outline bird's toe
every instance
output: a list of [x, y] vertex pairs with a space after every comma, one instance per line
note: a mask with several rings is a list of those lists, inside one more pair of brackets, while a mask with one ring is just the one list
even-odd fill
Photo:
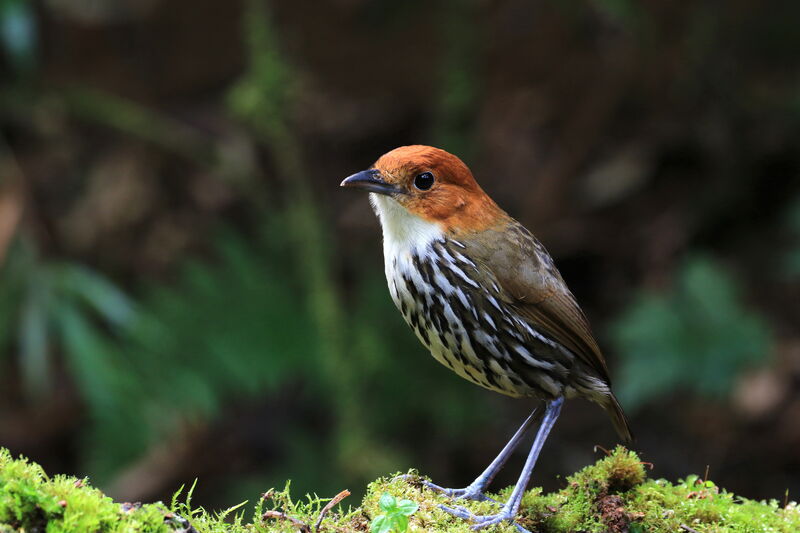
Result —
[[499, 513], [488, 515], [476, 515], [464, 507], [460, 506], [456, 507], [451, 507], [439, 504], [439, 508], [452, 515], [458, 518], [469, 521], [473, 524], [470, 529], [476, 531], [506, 521], [510, 521], [515, 527], [519, 533], [530, 533], [529, 531], [513, 521], [515, 516], [510, 510], [504, 507]]
[[452, 515], [458, 518], [470, 521], [474, 521], [477, 517], [471, 512], [465, 508], [460, 506], [456, 507], [451, 507], [444, 505], [439, 505], [439, 508]]
[[447, 496], [450, 498], [474, 501], [479, 501], [492, 500], [488, 496], [484, 495], [481, 489], [471, 486], [464, 488], [449, 488], [443, 487], [431, 482], [423, 481], [422, 485], [429, 489]]
[[[515, 515], [509, 510], [505, 508], [496, 514], [479, 516], [473, 515], [470, 521], [474, 522], [471, 529], [476, 531], [506, 521], [511, 521], [512, 523]], [[517, 529], [521, 533], [526, 533], [527, 531], [518, 524], [514, 523]]]

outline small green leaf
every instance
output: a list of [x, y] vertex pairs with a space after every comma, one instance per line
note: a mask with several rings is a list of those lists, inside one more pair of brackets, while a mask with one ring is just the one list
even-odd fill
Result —
[[408, 517], [404, 515], [400, 514], [394, 514], [392, 518], [393, 518], [393, 527], [394, 531], [401, 533], [405, 532], [408, 527]]
[[397, 505], [395, 497], [390, 494], [385, 492], [381, 497], [379, 503], [380, 508], [385, 511], [389, 512], [395, 510]]
[[392, 521], [388, 519], [387, 515], [379, 515], [372, 520], [370, 531], [371, 529], [371, 533], [389, 533], [392, 527]]
[[397, 504], [397, 511], [403, 515], [410, 516], [418, 510], [419, 506], [417, 503], [410, 500], [400, 500]]

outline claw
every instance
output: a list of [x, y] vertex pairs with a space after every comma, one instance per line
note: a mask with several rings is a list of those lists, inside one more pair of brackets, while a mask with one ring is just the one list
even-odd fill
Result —
[[476, 501], [487, 501], [485, 500], [496, 501], [482, 493], [481, 488], [473, 485], [463, 488], [448, 488], [440, 486], [432, 482], [422, 479], [419, 475], [403, 474], [394, 477], [391, 481], [400, 480], [408, 482], [416, 482], [429, 489], [443, 494], [448, 497], [455, 499], [462, 499]]
[[474, 514], [464, 507], [450, 507], [443, 505], [439, 505], [439, 508], [456, 517], [473, 523], [470, 529], [476, 531], [495, 524], [508, 520], [513, 524], [519, 533], [530, 533], [529, 531], [513, 521], [514, 515], [504, 506], [503, 510], [497, 514], [480, 516]]
[[463, 507], [450, 507], [443, 505], [439, 505], [439, 508], [450, 514], [454, 516], [465, 520], [472, 521], [477, 517], [470, 511]]
[[476, 501], [484, 501], [488, 500], [495, 501], [489, 497], [482, 493], [480, 489], [472, 486], [464, 488], [445, 488], [431, 482], [423, 481], [424, 486], [429, 489], [443, 494], [454, 499], [460, 499]]
[[[480, 530], [486, 527], [497, 524], [506, 520], [511, 520], [501, 517], [496, 519], [492, 519], [491, 521], [484, 522], [471, 526], [470, 530], [476, 531]], [[511, 521], [511, 524], [515, 526], [515, 527], [519, 533], [531, 533], [531, 532], [515, 522]]]
[[499, 513], [494, 515], [476, 516], [472, 518], [475, 523], [471, 528], [473, 530], [479, 530], [486, 527], [497, 524], [506, 520], [513, 521], [514, 516], [504, 510]]

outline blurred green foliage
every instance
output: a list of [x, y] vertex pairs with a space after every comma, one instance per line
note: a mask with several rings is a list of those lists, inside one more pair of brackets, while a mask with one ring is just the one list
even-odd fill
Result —
[[619, 395], [625, 406], [634, 409], [670, 391], [681, 390], [714, 397], [721, 397], [729, 391], [735, 380], [744, 369], [766, 362], [772, 349], [772, 335], [763, 317], [743, 304], [739, 296], [736, 283], [723, 266], [707, 257], [697, 256], [691, 258], [678, 270], [674, 286], [662, 293], [644, 292], [618, 317], [611, 329], [620, 365], [617, 380]]
[[[359, 378], [348, 391], [341, 391], [341, 368], [330, 369], [323, 337], [308, 304], [306, 286], [299, 270], [281, 259], [291, 250], [278, 216], [257, 235], [246, 238], [232, 230], [220, 231], [211, 259], [188, 259], [170, 284], [147, 284], [136, 304], [112, 283], [78, 264], [37, 263], [24, 246], [16, 246], [1, 275], [0, 323], [4, 354], [14, 353], [9, 346], [18, 344], [22, 374], [29, 377], [31, 395], [47, 395], [44, 377], [53, 373], [57, 353], [63, 353], [68, 371], [77, 384], [91, 416], [82, 447], [86, 469], [103, 481], [141, 456], [152, 445], [179, 432], [185, 422], [210, 420], [231, 399], [276, 393], [288, 384], [301, 382], [310, 402], [324, 407], [335, 420], [342, 420], [341, 405], [359, 405], [359, 431], [390, 441], [410, 423], [447, 418], [446, 428], [463, 430], [472, 417], [455, 378], [442, 385], [437, 374], [411, 375], [406, 372], [408, 357], [425, 357], [396, 317], [379, 276], [366, 276], [343, 336], [348, 340], [348, 365]], [[317, 468], [341, 469], [344, 475], [357, 477], [402, 463], [387, 443], [341, 455], [327, 444], [348, 439], [349, 426], [334, 426], [331, 438], [310, 437], [290, 428], [280, 434], [292, 452], [278, 476], [291, 476], [310, 488], [317, 477]], [[414, 386], [431, 392], [425, 396], [407, 394]], [[345, 399], [331, 400], [334, 394], [348, 394]], [[386, 344], [385, 335], [402, 340]]]
[[[283, 460], [269, 471], [273, 480], [290, 477], [302, 488], [321, 490], [339, 488], [337, 478], [366, 481], [381, 472], [407, 466], [407, 459], [390, 445], [394, 438], [404, 438], [407, 426], [438, 426], [451, 433], [465, 433], [469, 424], [485, 421], [488, 414], [474, 412], [478, 391], [465, 392], [463, 384], [429, 360], [392, 307], [380, 272], [363, 274], [356, 283], [354, 301], [347, 305], [338, 294], [325, 218], [307, 183], [301, 146], [289, 121], [293, 90], [292, 67], [280, 53], [279, 40], [264, 2], [249, 1], [243, 18], [250, 65], [228, 94], [228, 109], [274, 157], [270, 169], [284, 185], [267, 191], [256, 167], [240, 186], [246, 189], [248, 227], [260, 228], [251, 236], [229, 226], [209, 241], [210, 253], [204, 258], [186, 258], [166, 281], [137, 280], [129, 294], [111, 281], [77, 262], [57, 262], [35, 255], [32, 242], [22, 239], [12, 251], [0, 277], [0, 340], [4, 354], [17, 353], [30, 398], [47, 396], [48, 376], [56, 373], [61, 361], [85, 402], [90, 425], [82, 434], [83, 468], [103, 483], [144, 455], [156, 444], [182, 435], [188, 424], [211, 422], [223, 406], [238, 398], [278, 394], [291, 384], [301, 383], [304, 402], [325, 408], [321, 417], [333, 421], [325, 436], [295, 428], [275, 428], [285, 448]], [[131, 101], [75, 85], [52, 94], [73, 116], [144, 140], [213, 172], [222, 180], [232, 175], [215, 144], [178, 122]], [[408, 372], [410, 357], [430, 365], [431, 372]], [[256, 471], [248, 482], [262, 487], [265, 482]]]
[[468, 160], [474, 153], [475, 111], [480, 92], [482, 78], [479, 67], [481, 63], [480, 35], [474, 23], [478, 5], [477, 1], [446, 1], [443, 6], [444, 16], [449, 22], [443, 29], [445, 42], [439, 86], [441, 87], [436, 103], [434, 121], [432, 127], [433, 144], [439, 146]]
[[9, 354], [11, 344], [17, 342], [22, 383], [29, 397], [33, 399], [46, 393], [51, 380], [52, 355], [51, 346], [62, 346], [67, 364], [74, 372], [75, 378], [87, 387], [87, 392], [103, 390], [102, 379], [95, 383], [93, 377], [100, 373], [108, 362], [96, 351], [110, 332], [122, 330], [130, 325], [135, 313], [135, 307], [129, 298], [116, 286], [97, 272], [76, 263], [48, 261], [37, 258], [33, 243], [22, 238], [12, 252], [0, 275], [0, 352]]
[[279, 38], [274, 28], [270, 14], [263, 2], [248, 0], [246, 4], [246, 14], [243, 21], [247, 52], [248, 66], [244, 75], [230, 90], [228, 96], [228, 105], [233, 114], [249, 124], [265, 137], [278, 137], [282, 143], [290, 143], [287, 120], [292, 102], [291, 94], [296, 87], [291, 67], [280, 53]]
[[[120, 355], [136, 363], [137, 398], [126, 399], [128, 417], [119, 417], [118, 406], [98, 417], [102, 424], [90, 439], [108, 443], [109, 451], [100, 456], [94, 450], [91, 456], [104, 463], [94, 465], [93, 471], [109, 473], [133, 457], [113, 454], [140, 452], [144, 445], [169, 436], [185, 418], [205, 420], [214, 415], [225, 402], [237, 397], [274, 391], [297, 375], [303, 366], [314, 363], [316, 333], [292, 286], [290, 267], [275, 260], [280, 255], [281, 243], [275, 232], [267, 231], [251, 244], [230, 231], [217, 240], [215, 258], [210, 264], [190, 259], [182, 268], [173, 285], [152, 285], [145, 291], [138, 320], [128, 333]], [[126, 433], [133, 433], [139, 437], [130, 438], [131, 446], [119, 439]], [[149, 436], [149, 442], [141, 442], [142, 436]], [[123, 423], [129, 430], [120, 434]]]
[[33, 65], [36, 48], [36, 29], [32, 3], [27, 0], [0, 0], [0, 50], [18, 70], [24, 70], [29, 68]]
[[32, 397], [45, 395], [55, 353], [63, 352], [66, 365], [90, 411], [93, 423], [86, 435], [85, 455], [91, 471], [104, 478], [143, 452], [155, 439], [166, 437], [186, 416], [211, 416], [226, 397], [274, 389], [286, 379], [287, 367], [294, 361], [308, 362], [309, 354], [313, 357], [314, 331], [285, 278], [287, 272], [278, 270], [273, 259], [278, 247], [266, 245], [247, 247], [241, 238], [229, 233], [218, 245], [218, 259], [213, 266], [191, 260], [184, 266], [175, 285], [151, 285], [137, 306], [117, 286], [87, 268], [73, 263], [52, 264], [34, 259], [27, 246], [17, 246], [2, 274], [2, 353], [12, 353], [8, 345], [17, 342], [23, 380]]
[[355, 476], [364, 476], [378, 464], [389, 466], [392, 454], [378, 442], [374, 442], [365, 427], [366, 410], [364, 399], [357, 394], [363, 378], [359, 375], [359, 365], [348, 349], [344, 305], [336, 290], [337, 284], [333, 273], [325, 221], [308, 184], [308, 175], [300, 142], [293, 130], [290, 119], [294, 93], [291, 81], [293, 68], [281, 53], [279, 36], [265, 3], [256, 0], [246, 2], [245, 30], [250, 64], [241, 79], [229, 93], [229, 104], [233, 113], [252, 130], [255, 138], [267, 149], [274, 159], [274, 171], [285, 188], [283, 195], [283, 226], [290, 248], [288, 255], [297, 267], [297, 276], [304, 289], [298, 296], [305, 306], [320, 337], [319, 354], [315, 367], [320, 373], [333, 377], [328, 383], [329, 402], [337, 412], [338, 429], [332, 441], [334, 460], [349, 467]]

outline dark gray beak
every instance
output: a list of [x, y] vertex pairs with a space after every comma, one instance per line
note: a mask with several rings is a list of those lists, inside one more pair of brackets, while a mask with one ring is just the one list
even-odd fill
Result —
[[380, 172], [375, 169], [370, 169], [351, 175], [341, 182], [340, 186], [362, 190], [391, 196], [403, 192], [402, 190], [395, 186], [384, 181]]

